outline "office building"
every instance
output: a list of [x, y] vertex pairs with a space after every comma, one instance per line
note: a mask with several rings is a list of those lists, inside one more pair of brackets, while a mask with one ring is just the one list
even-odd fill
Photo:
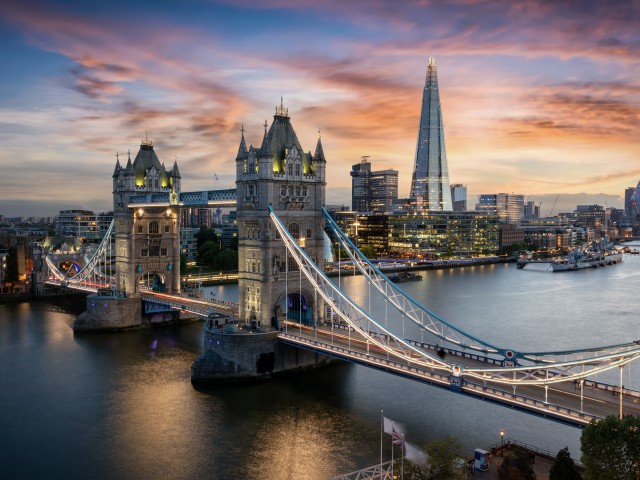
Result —
[[428, 64], [423, 96], [418, 136], [410, 194], [411, 203], [416, 212], [431, 211], [453, 211], [445, 145], [442, 111], [439, 94], [437, 71], [435, 59], [431, 57]]
[[460, 184], [452, 184], [451, 187], [451, 196], [453, 204], [453, 212], [463, 212], [467, 211], [467, 186]]
[[393, 202], [398, 198], [398, 171], [391, 169], [379, 171], [371, 171], [371, 163], [367, 161], [368, 157], [364, 157], [360, 163], [353, 165], [350, 174], [352, 178], [352, 210], [359, 212], [391, 212], [393, 209]]
[[478, 203], [476, 205], [476, 211], [489, 215], [497, 215], [502, 223], [516, 224], [524, 217], [524, 196], [514, 194], [500, 193], [498, 194], [484, 194], [480, 195]]

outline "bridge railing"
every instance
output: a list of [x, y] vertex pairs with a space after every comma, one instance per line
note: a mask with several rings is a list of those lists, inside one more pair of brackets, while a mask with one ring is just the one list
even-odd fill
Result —
[[[378, 356], [374, 354], [356, 351], [340, 346], [286, 332], [280, 332], [279, 337], [294, 344], [306, 346], [314, 350], [328, 354], [332, 353], [345, 358], [355, 360], [373, 366], [381, 366], [396, 373], [444, 386], [451, 386], [451, 376], [406, 363]], [[461, 390], [482, 398], [508, 404], [516, 404], [530, 411], [561, 418], [574, 424], [586, 425], [593, 419], [601, 419], [601, 417], [548, 402], [486, 385], [477, 384], [464, 379], [461, 386]]]

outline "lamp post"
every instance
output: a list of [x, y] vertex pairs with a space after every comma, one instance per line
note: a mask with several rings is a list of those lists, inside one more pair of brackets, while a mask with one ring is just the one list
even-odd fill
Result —
[[504, 455], [504, 430], [501, 426], [500, 430], [501, 442], [501, 457], [505, 456]]
[[358, 246], [358, 228], [361, 224], [359, 223], [357, 219], [356, 220], [352, 225], [355, 227], [355, 232], [356, 248], [360, 248]]

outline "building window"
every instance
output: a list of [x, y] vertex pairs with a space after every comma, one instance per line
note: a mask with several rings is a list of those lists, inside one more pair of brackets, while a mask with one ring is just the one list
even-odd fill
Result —
[[295, 175], [298, 176], [300, 175], [300, 166], [301, 165], [297, 164], [295, 166]]
[[159, 231], [159, 227], [158, 222], [154, 221], [153, 221], [149, 223], [149, 233], [152, 234], [157, 234]]
[[302, 188], [302, 196], [306, 197], [308, 193], [307, 192], [307, 188], [308, 187], [304, 186]]
[[170, 225], [168, 224], [167, 223], [164, 227], [164, 231], [165, 233], [169, 233], [170, 231]]
[[291, 235], [294, 239], [298, 239], [300, 235], [300, 228], [297, 222], [291, 222], [288, 227], [288, 229]]
[[282, 196], [286, 196], [287, 189], [286, 186], [282, 185], [281, 187], [281, 191], [280, 195]]
[[307, 228], [306, 237], [307, 239], [311, 239], [312, 237], [312, 230], [311, 228]]
[[149, 247], [149, 256], [152, 257], [156, 257], [160, 256], [160, 247], [156, 245], [153, 245]]
[[292, 164], [289, 164], [288, 167], [288, 174], [291, 175], [293, 174], [293, 168]]
[[141, 251], [141, 256], [144, 257], [148, 256], [148, 250], [145, 248], [144, 247]]
[[159, 185], [159, 183], [157, 179], [155, 180], [154, 181], [154, 188], [157, 189], [158, 189]]
[[301, 191], [300, 186], [296, 186], [296, 196], [300, 196]]
[[138, 226], [138, 233], [143, 233], [143, 226], [144, 225], [140, 224]]
[[167, 254], [167, 249], [168, 248], [165, 247], [161, 248], [160, 255], [162, 256], [166, 256]]

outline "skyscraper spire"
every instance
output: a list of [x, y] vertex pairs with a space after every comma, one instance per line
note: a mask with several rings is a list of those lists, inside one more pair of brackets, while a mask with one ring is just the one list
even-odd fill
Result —
[[422, 103], [421, 114], [411, 187], [410, 200], [416, 211], [453, 211], [449, 181], [442, 115], [439, 93], [436, 62], [434, 57], [430, 57], [428, 63]]

